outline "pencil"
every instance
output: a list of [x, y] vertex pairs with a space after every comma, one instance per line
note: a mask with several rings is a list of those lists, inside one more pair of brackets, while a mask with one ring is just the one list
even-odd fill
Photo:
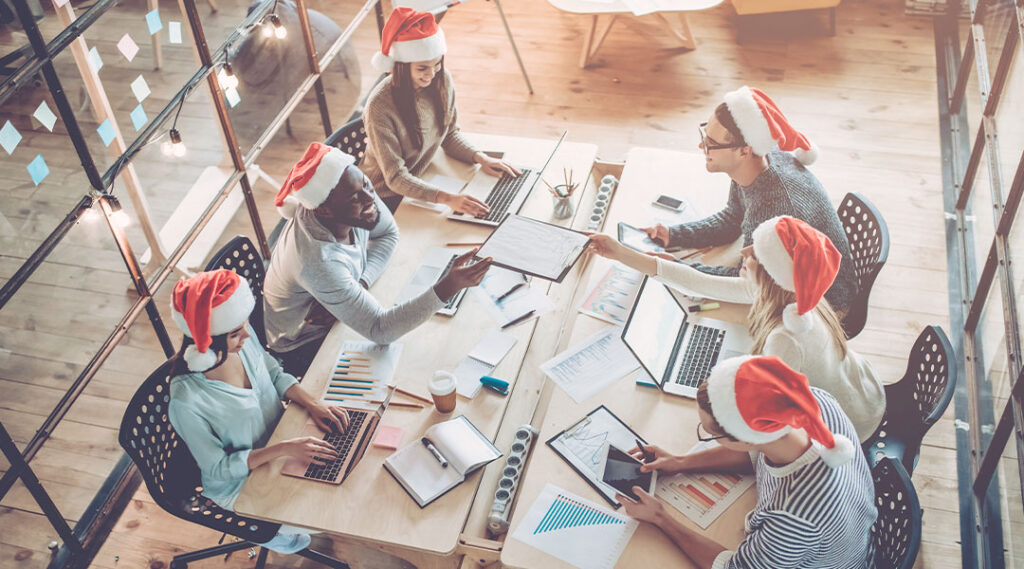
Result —
[[409, 408], [422, 409], [425, 407], [418, 403], [391, 402], [387, 407]]
[[397, 387], [392, 386], [395, 392], [405, 395], [411, 398], [428, 404], [433, 405], [433, 401], [432, 400], [417, 394], [402, 389]]
[[678, 260], [685, 260], [705, 253], [710, 251], [713, 247], [709, 246], [692, 252], [679, 258]]
[[471, 247], [482, 246], [483, 244], [482, 242], [478, 242], [474, 243], [470, 242], [451, 242], [444, 245], [447, 247]]

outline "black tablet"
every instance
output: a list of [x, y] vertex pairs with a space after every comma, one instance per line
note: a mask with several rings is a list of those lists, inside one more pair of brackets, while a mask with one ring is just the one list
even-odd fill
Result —
[[630, 248], [643, 253], [651, 252], [658, 253], [664, 253], [665, 249], [648, 237], [647, 233], [640, 229], [627, 224], [623, 222], [618, 222], [618, 241]]
[[621, 493], [635, 501], [639, 501], [639, 497], [633, 492], [633, 486], [639, 486], [649, 494], [654, 495], [656, 485], [657, 471], [645, 473], [640, 471], [642, 464], [639, 460], [615, 446], [609, 445], [604, 472], [602, 478], [604, 482], [615, 488]]

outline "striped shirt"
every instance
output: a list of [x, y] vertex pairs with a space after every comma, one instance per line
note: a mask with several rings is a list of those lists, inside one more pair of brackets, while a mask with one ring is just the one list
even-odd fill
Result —
[[[785, 568], [830, 569], [856, 569], [869, 567], [871, 548], [870, 529], [877, 516], [872, 478], [864, 456], [858, 451], [853, 460], [832, 469], [819, 457], [819, 444], [815, 442], [804, 454], [792, 463], [779, 467], [767, 465], [763, 454], [753, 455], [759, 503], [746, 519], [746, 536], [735, 551], [724, 551], [714, 560], [713, 569], [781, 569]], [[812, 392], [818, 401], [824, 421], [833, 433], [844, 435], [852, 441], [857, 441], [857, 434], [834, 397], [822, 390], [811, 387]]]

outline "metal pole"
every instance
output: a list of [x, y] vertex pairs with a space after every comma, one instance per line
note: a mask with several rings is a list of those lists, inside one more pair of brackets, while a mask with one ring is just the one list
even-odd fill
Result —
[[325, 132], [325, 137], [329, 137], [333, 132], [325, 93], [318, 59], [307, 10], [305, 0], [295, 0], [301, 28], [306, 50], [310, 72], [317, 77], [314, 87]]

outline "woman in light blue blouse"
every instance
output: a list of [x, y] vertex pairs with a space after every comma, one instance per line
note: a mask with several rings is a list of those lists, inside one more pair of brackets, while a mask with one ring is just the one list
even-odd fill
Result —
[[[195, 458], [202, 475], [203, 495], [230, 511], [250, 470], [280, 457], [293, 457], [308, 461], [337, 459], [336, 448], [318, 437], [301, 437], [264, 447], [283, 412], [282, 399], [288, 399], [305, 408], [322, 430], [344, 430], [348, 424], [348, 416], [342, 408], [326, 406], [299, 385], [257, 341], [246, 341], [252, 334], [248, 318], [254, 306], [254, 298], [247, 283], [232, 271], [222, 269], [203, 273], [177, 283], [173, 294], [172, 317], [185, 335], [170, 385], [169, 419]], [[264, 546], [281, 553], [291, 553], [308, 547], [310, 536], [297, 528], [283, 526], [281, 532]]]

